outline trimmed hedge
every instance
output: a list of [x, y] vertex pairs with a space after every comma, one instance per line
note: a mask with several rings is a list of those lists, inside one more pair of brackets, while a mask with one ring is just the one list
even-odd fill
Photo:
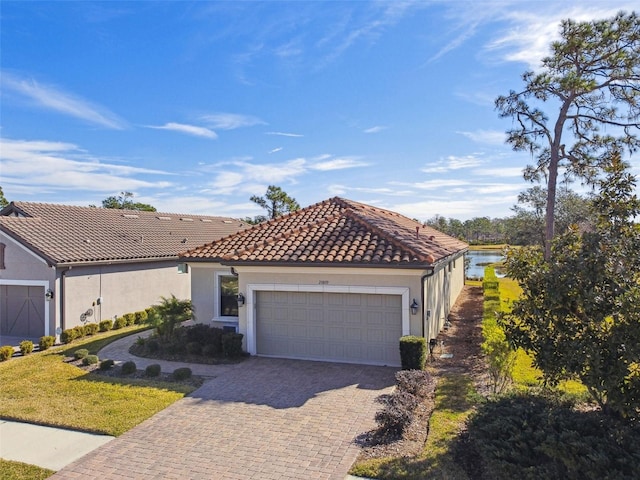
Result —
[[82, 360], [83, 365], [87, 366], [88, 365], [98, 364], [99, 360], [98, 356], [96, 355], [86, 355]]
[[128, 361], [122, 364], [122, 374], [127, 375], [135, 373], [137, 369], [136, 363], [132, 361]]
[[242, 346], [243, 334], [237, 333], [226, 333], [222, 335], [222, 351], [224, 356], [230, 358], [237, 358], [243, 355]]
[[173, 373], [172, 375], [175, 380], [185, 380], [191, 377], [192, 376], [192, 372], [190, 368], [186, 367], [180, 367], [182, 368], [177, 368]]
[[85, 335], [93, 335], [99, 332], [99, 325], [95, 323], [90, 323], [85, 325], [84, 329], [85, 331]]
[[99, 367], [100, 370], [105, 371], [111, 369], [114, 365], [115, 364], [114, 360], [110, 359], [106, 359], [106, 360], [101, 361]]
[[113, 321], [109, 319], [104, 319], [106, 320], [102, 320], [99, 324], [99, 331], [102, 332], [106, 332], [112, 329], [113, 325]]
[[33, 342], [29, 340], [24, 340], [20, 342], [19, 347], [22, 354], [23, 355], [27, 355], [33, 352], [34, 346]]
[[161, 371], [161, 366], [158, 364], [151, 364], [146, 367], [145, 371], [145, 375], [149, 377], [156, 377], [160, 375]]
[[13, 355], [14, 351], [13, 347], [11, 346], [4, 346], [0, 347], [0, 362], [9, 360]]
[[55, 343], [55, 337], [53, 336], [42, 336], [39, 341], [39, 350], [42, 351], [46, 350], [52, 347]]
[[127, 322], [125, 318], [121, 316], [122, 317], [117, 317], [113, 324], [112, 329], [113, 330], [117, 330], [123, 328], [127, 326]]
[[85, 357], [89, 355], [89, 353], [88, 349], [86, 349], [82, 348], [84, 349], [79, 349], [75, 351], [73, 355], [76, 360], [84, 359]]
[[426, 339], [423, 337], [409, 335], [400, 338], [400, 351], [402, 370], [423, 370], [426, 362], [427, 352]]

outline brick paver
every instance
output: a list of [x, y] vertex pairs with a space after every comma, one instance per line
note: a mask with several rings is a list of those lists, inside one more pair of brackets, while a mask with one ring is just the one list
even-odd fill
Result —
[[199, 389], [123, 435], [65, 468], [52, 477], [56, 479], [99, 478], [103, 480], [128, 478], [135, 479], [212, 479], [220, 480], [333, 479], [342, 480], [358, 454], [354, 439], [374, 426], [375, 398], [391, 390], [395, 369], [381, 367], [263, 358], [252, 358], [237, 365], [207, 366], [205, 373], [214, 376]]

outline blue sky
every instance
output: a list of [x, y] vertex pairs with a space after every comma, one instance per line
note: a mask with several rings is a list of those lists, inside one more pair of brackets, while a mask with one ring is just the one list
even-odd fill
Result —
[[[244, 217], [265, 213], [248, 198], [264, 194], [269, 184], [279, 185], [304, 207], [336, 195], [394, 210], [423, 221], [437, 214], [463, 220], [478, 216], [501, 217], [509, 215], [519, 192], [531, 186], [522, 179], [521, 170], [532, 160], [528, 154], [514, 153], [503, 141], [511, 120], [499, 119], [493, 104], [495, 97], [521, 87], [520, 75], [545, 56], [563, 18], [582, 20], [611, 17], [619, 10], [640, 10], [640, 1], [528, 1], [258, 2], [16, 2], [3, 0], [0, 4], [0, 116], [0, 183], [7, 199], [88, 205], [125, 190], [134, 192], [136, 201], [153, 204], [159, 211]], [[631, 158], [635, 175], [640, 174], [640, 158]]]

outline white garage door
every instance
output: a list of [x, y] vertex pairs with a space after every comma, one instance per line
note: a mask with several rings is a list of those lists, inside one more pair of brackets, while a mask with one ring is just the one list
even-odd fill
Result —
[[402, 295], [394, 295], [312, 292], [290, 292], [258, 291], [256, 301], [256, 349], [258, 354], [295, 358], [396, 366], [400, 365], [399, 340], [402, 334]]

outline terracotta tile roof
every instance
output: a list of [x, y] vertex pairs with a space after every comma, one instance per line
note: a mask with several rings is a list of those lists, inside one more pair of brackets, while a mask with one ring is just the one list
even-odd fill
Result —
[[13, 202], [0, 212], [0, 230], [42, 256], [53, 265], [68, 264], [177, 258], [180, 252], [232, 234], [249, 227], [238, 219], [219, 217], [97, 208], [26, 202]]
[[225, 238], [188, 251], [181, 256], [194, 261], [218, 261], [230, 263], [327, 264], [362, 266], [368, 265], [385, 266], [429, 266], [447, 257], [467, 249], [467, 244], [397, 213], [345, 199], [335, 197], [330, 199]]

